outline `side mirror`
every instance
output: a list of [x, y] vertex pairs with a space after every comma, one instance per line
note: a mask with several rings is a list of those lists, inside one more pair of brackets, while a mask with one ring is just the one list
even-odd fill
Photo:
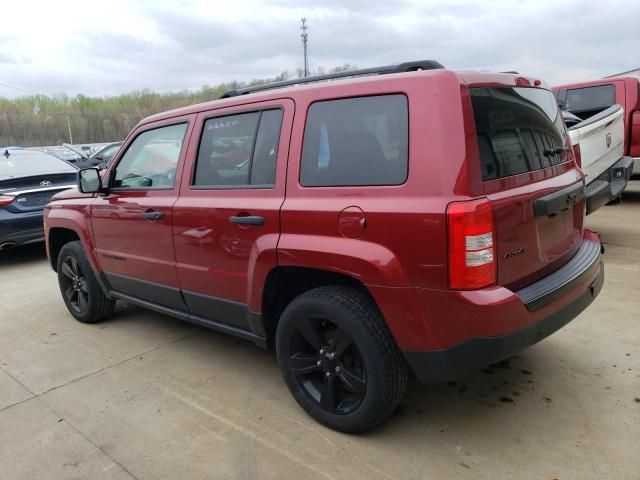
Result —
[[78, 172], [78, 188], [80, 192], [85, 193], [98, 193], [103, 191], [102, 181], [99, 172], [98, 168], [86, 168], [88, 169], [83, 169]]

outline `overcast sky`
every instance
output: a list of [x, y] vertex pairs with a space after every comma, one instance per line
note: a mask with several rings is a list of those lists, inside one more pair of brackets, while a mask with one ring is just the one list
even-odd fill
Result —
[[303, 65], [299, 26], [302, 15], [308, 18], [310, 66], [327, 68], [346, 63], [366, 67], [419, 59], [436, 59], [448, 67], [517, 71], [547, 80], [551, 84], [585, 80], [640, 67], [640, 2], [603, 0], [509, 1], [492, 0], [439, 2], [424, 0], [271, 0], [267, 1], [157, 0], [49, 1], [15, 0], [3, 2], [0, 33], [0, 96], [13, 97], [30, 93], [110, 95], [146, 88], [163, 91], [199, 88], [225, 81], [272, 77], [284, 70], [293, 71]]

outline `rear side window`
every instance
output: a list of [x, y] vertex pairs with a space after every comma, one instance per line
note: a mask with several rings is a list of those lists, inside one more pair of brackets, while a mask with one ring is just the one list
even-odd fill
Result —
[[279, 140], [283, 113], [281, 109], [265, 110], [213, 118], [205, 122], [199, 149], [193, 185], [203, 187], [210, 187], [274, 186], [275, 180], [277, 151]]
[[482, 171], [483, 180], [490, 180], [523, 173], [558, 164], [568, 160], [567, 153], [560, 151], [565, 145], [566, 131], [553, 94], [547, 90], [532, 88], [472, 88], [471, 93]]
[[565, 102], [565, 109], [579, 115], [579, 117], [581, 112], [583, 118], [593, 115], [615, 104], [615, 86], [611, 84], [603, 85], [568, 90]]
[[342, 186], [397, 185], [404, 183], [407, 177], [408, 165], [408, 108], [406, 96], [397, 94], [316, 102], [309, 108], [305, 131], [301, 166], [300, 183], [304, 186]]

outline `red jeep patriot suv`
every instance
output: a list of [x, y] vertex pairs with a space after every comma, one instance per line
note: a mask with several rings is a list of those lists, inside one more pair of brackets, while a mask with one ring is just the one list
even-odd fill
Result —
[[431, 60], [266, 85], [229, 92], [220, 100], [150, 116], [137, 125], [104, 175], [92, 168], [79, 172], [79, 189], [58, 194], [46, 209], [47, 248], [66, 305], [74, 318], [91, 324], [110, 315], [118, 299], [250, 340], [261, 346], [274, 346], [285, 382], [300, 406], [319, 422], [346, 433], [370, 429], [390, 414], [403, 397], [409, 369], [423, 382], [447, 381], [504, 358], [544, 338], [577, 316], [599, 294], [604, 278], [599, 237], [584, 227], [584, 183], [552, 93], [540, 81], [516, 75], [449, 71]]

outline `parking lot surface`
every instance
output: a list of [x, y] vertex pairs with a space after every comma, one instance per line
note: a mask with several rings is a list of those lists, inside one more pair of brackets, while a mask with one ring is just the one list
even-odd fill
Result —
[[640, 210], [640, 182], [631, 182], [622, 205], [606, 206], [587, 219], [587, 225], [601, 234], [606, 250], [606, 281], [600, 296], [583, 314], [551, 337], [512, 358], [447, 385], [422, 385], [412, 380], [402, 406], [382, 427], [361, 437], [340, 434], [316, 424], [297, 406], [281, 379], [273, 352], [261, 350], [252, 344], [138, 308], [120, 305], [112, 319], [96, 325], [79, 324], [67, 313], [41, 244], [0, 253], [0, 479], [209, 479], [318, 479], [427, 479], [431, 478], [640, 479]]

